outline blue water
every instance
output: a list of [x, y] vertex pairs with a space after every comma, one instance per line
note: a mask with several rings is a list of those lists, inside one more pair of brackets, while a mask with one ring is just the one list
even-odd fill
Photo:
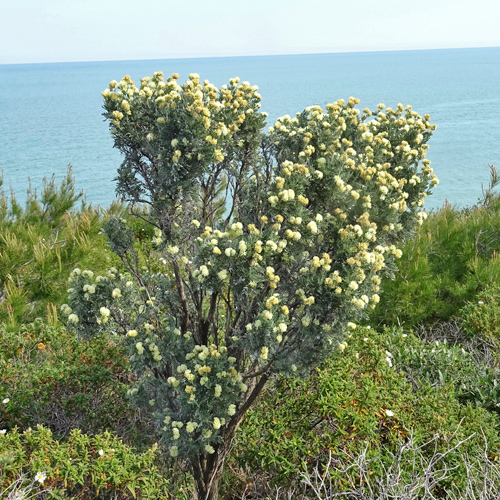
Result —
[[29, 177], [33, 187], [41, 186], [43, 178], [54, 174], [59, 181], [71, 162], [78, 189], [83, 189], [89, 202], [108, 206], [115, 197], [113, 180], [121, 160], [119, 153], [113, 148], [107, 124], [102, 120], [102, 92], [111, 80], [130, 74], [135, 81], [158, 70], [167, 74], [178, 72], [184, 80], [191, 71], [219, 86], [235, 75], [258, 86], [263, 97], [262, 110], [269, 112], [269, 126], [279, 115], [292, 115], [312, 104], [324, 105], [338, 99], [353, 96], [361, 99], [360, 107], [374, 107], [381, 102], [394, 108], [397, 103], [410, 104], [421, 114], [429, 113], [438, 128], [430, 142], [429, 158], [440, 182], [426, 204], [428, 208], [440, 207], [446, 199], [458, 206], [476, 203], [489, 179], [489, 163], [500, 167], [500, 48], [490, 48], [246, 57], [11, 65], [0, 65], [0, 166], [3, 170], [5, 186], [12, 186], [18, 199], [23, 200]]

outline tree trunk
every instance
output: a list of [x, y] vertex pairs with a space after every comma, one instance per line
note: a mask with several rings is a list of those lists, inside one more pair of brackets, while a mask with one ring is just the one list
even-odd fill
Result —
[[214, 454], [201, 453], [191, 459], [191, 466], [196, 485], [198, 500], [217, 500], [225, 460], [231, 449], [236, 432], [243, 417], [244, 413], [235, 420], [232, 420], [229, 426], [222, 436], [222, 442], [214, 446], [215, 450]]
[[196, 485], [198, 500], [217, 500], [225, 460], [231, 449], [237, 430], [247, 411], [261, 391], [269, 378], [269, 373], [263, 373], [257, 383], [254, 378], [252, 381], [253, 386], [248, 397], [231, 420], [228, 425], [221, 434], [221, 442], [213, 446], [215, 450], [213, 454], [205, 453], [201, 453], [191, 459], [190, 463]]
[[198, 500], [217, 500], [224, 462], [223, 457], [215, 457], [214, 460], [206, 460], [201, 459], [199, 464], [200, 468], [193, 465], [193, 470], [197, 493]]

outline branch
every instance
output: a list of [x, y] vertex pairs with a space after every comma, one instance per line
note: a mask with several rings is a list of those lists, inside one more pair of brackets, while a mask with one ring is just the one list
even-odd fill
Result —
[[184, 285], [181, 275], [179, 266], [176, 260], [172, 260], [172, 264], [174, 271], [175, 279], [178, 292], [181, 302], [183, 313], [183, 317], [182, 321], [181, 328], [182, 333], [186, 333], [189, 329], [190, 324], [190, 320], [189, 307], [187, 298], [185, 294]]

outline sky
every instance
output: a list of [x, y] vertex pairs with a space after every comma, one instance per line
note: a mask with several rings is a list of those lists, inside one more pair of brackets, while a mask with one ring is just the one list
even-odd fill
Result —
[[21, 63], [123, 60], [289, 54], [500, 46], [500, 2], [496, 0], [241, 0], [224, 1], [194, 0], [147, 0], [141, 2], [134, 0], [0, 0], [0, 64]]

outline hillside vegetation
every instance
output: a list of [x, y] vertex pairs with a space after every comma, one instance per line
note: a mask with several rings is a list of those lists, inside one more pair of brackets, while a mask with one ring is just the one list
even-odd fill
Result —
[[[500, 474], [496, 465], [500, 455], [500, 259], [500, 198], [494, 194], [495, 176], [491, 185], [478, 205], [460, 210], [448, 204], [430, 214], [415, 237], [405, 243], [397, 274], [382, 281], [381, 300], [367, 323], [351, 329], [342, 343], [332, 346], [331, 356], [307, 378], [276, 376], [255, 407], [249, 410], [238, 432], [236, 446], [229, 457], [220, 492], [220, 499], [334, 499], [444, 498], [489, 499], [500, 491]], [[70, 171], [59, 187], [49, 180], [39, 197], [30, 191], [24, 207], [4, 195], [0, 201], [0, 279], [2, 290], [0, 305], [0, 479], [0, 498], [194, 498], [194, 484], [181, 465], [163, 454], [151, 415], [133, 406], [128, 396], [135, 381], [124, 348], [115, 336], [106, 333], [87, 341], [68, 332], [61, 322], [60, 306], [67, 301], [67, 281], [73, 267], [105, 273], [112, 265], [121, 273], [122, 263], [109, 248], [102, 230], [111, 213], [120, 217], [132, 231], [139, 267], [153, 266], [154, 234], [139, 216], [130, 216], [125, 208], [116, 204], [107, 211], [88, 206], [75, 191]]]

